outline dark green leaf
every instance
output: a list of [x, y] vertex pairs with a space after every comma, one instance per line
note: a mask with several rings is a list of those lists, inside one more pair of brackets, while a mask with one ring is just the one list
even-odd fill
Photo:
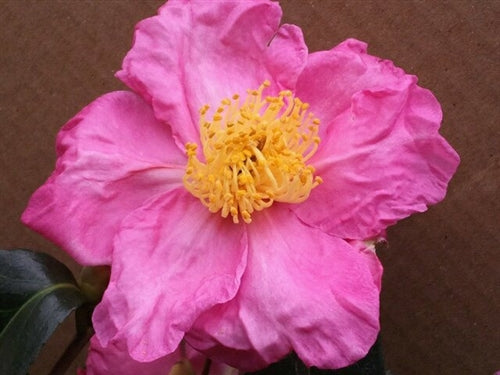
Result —
[[69, 269], [63, 264], [46, 254], [33, 252], [28, 250], [0, 250], [0, 374], [19, 375], [26, 374], [31, 363], [35, 358], [41, 348], [62, 321], [75, 309], [83, 304], [85, 300]]
[[16, 310], [32, 295], [40, 290], [55, 284], [62, 283], [69, 283], [76, 284], [75, 280], [71, 272], [66, 266], [47, 254], [34, 252], [29, 250], [0, 250], [0, 311], [11, 310]]

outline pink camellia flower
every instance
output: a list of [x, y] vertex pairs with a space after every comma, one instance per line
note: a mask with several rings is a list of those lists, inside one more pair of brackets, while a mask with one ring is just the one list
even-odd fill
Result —
[[95, 100], [62, 128], [57, 140], [58, 159], [54, 173], [33, 196], [23, 216], [24, 222], [64, 248], [83, 265], [112, 264], [111, 282], [93, 316], [99, 346], [121, 345], [136, 362], [152, 362], [176, 351], [182, 339], [210, 357], [247, 371], [262, 368], [293, 351], [307, 364], [329, 369], [347, 366], [365, 355], [379, 332], [379, 296], [382, 268], [370, 244], [382, 235], [388, 226], [441, 200], [460, 159], [438, 132], [442, 116], [440, 106], [431, 92], [416, 85], [417, 79], [388, 62], [367, 54], [365, 44], [351, 38], [330, 50], [308, 54], [300, 28], [293, 25], [280, 25], [281, 9], [275, 1], [204, 1], [170, 0], [156, 16], [140, 22], [136, 29], [134, 44], [117, 75], [134, 92], [113, 92]]

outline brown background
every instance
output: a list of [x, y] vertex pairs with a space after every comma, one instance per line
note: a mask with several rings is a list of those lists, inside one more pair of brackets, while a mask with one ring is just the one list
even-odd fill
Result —
[[[500, 171], [499, 144], [499, 81], [500, 1], [319, 1], [290, 0], [282, 2], [284, 21], [297, 24], [303, 29], [310, 51], [328, 49], [349, 36], [369, 42], [370, 53], [392, 60], [408, 72], [418, 75], [422, 86], [432, 89], [442, 104], [444, 112], [443, 134], [461, 155], [462, 163], [450, 186], [446, 200], [425, 213], [404, 220], [389, 230], [390, 247], [380, 253], [385, 269], [382, 298], [382, 333], [387, 366], [395, 375], [418, 374], [491, 374], [500, 368], [500, 265], [498, 224]], [[130, 46], [134, 26], [137, 21], [154, 14], [162, 0], [133, 1], [32, 1], [0, 0], [0, 210], [0, 247], [26, 247], [49, 252], [78, 269], [64, 253], [20, 224], [19, 217], [30, 195], [49, 175], [55, 162], [54, 141], [58, 129], [81, 108], [101, 94], [124, 87], [113, 76]], [[41, 358], [33, 368], [32, 374], [45, 374], [72, 333], [67, 323], [44, 350]]]

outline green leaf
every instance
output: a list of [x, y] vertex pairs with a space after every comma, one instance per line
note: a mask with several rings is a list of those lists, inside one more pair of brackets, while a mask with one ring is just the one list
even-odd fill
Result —
[[86, 302], [70, 270], [63, 264], [46, 254], [38, 253], [28, 250], [0, 250], [0, 374], [18, 375], [25, 375], [41, 348], [62, 321], [74, 310]]

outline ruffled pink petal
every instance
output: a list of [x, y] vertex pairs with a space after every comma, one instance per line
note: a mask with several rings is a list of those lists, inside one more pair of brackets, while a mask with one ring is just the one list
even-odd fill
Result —
[[224, 98], [230, 97], [236, 93], [245, 96], [247, 89], [256, 89], [268, 78], [276, 90], [293, 87], [307, 57], [307, 51], [300, 28], [286, 24], [279, 29], [281, 13], [278, 3], [265, 0], [243, 1], [196, 1], [169, 1], [159, 10], [159, 15], [142, 21], [136, 27], [134, 44], [124, 60], [122, 70], [116, 74], [124, 83], [150, 101], [157, 117], [171, 124], [180, 144], [199, 141], [199, 109], [206, 104], [216, 108]]
[[330, 125], [335, 118], [350, 109], [352, 96], [360, 91], [368, 89], [379, 89], [392, 87], [399, 84], [401, 80], [406, 80], [404, 71], [395, 67], [392, 62], [375, 57], [367, 54], [367, 47], [366, 43], [353, 39], [348, 39], [329, 51], [322, 51], [311, 53], [308, 57], [307, 63], [298, 79], [295, 93], [301, 100], [311, 104], [311, 110], [321, 120], [320, 133], [321, 137], [330, 130]]
[[278, 360], [293, 349], [307, 365], [313, 365], [323, 368], [339, 368], [350, 364], [364, 356], [375, 341], [379, 328], [379, 296], [382, 268], [375, 254], [350, 245], [345, 241], [305, 225], [286, 208], [275, 206], [254, 216], [254, 221], [248, 226], [249, 246], [248, 264], [237, 296], [232, 300], [202, 314], [188, 334], [187, 340], [196, 348], [229, 364], [244, 370], [255, 370]]
[[231, 221], [209, 212], [199, 201], [182, 188], [161, 196], [135, 211], [124, 220], [115, 239], [111, 279], [102, 301], [95, 310], [93, 317], [94, 327], [102, 345], [106, 346], [112, 340], [125, 340], [131, 356], [138, 361], [151, 361], [173, 352], [198, 315], [215, 305], [232, 299], [238, 290], [241, 276], [246, 266], [247, 242], [243, 227], [234, 225]]
[[81, 264], [109, 264], [111, 260], [112, 239], [124, 216], [158, 193], [164, 192], [182, 184], [185, 157], [174, 143], [168, 126], [156, 120], [150, 107], [139, 96], [129, 92], [113, 92], [99, 98], [85, 108], [63, 127], [57, 138], [57, 160], [56, 169], [46, 183], [34, 193], [22, 217], [24, 223], [53, 241], [66, 250]]
[[[129, 356], [126, 346], [122, 343], [113, 342], [106, 347], [101, 346], [96, 336], [92, 336], [91, 340], [85, 370], [79, 370], [78, 375], [110, 375], [114, 374], [125, 375], [136, 375], [140, 374], [149, 375], [167, 375], [174, 365], [175, 365], [184, 358], [188, 360], [196, 374], [201, 374], [207, 358], [192, 348], [187, 344], [184, 349], [186, 356], [182, 356], [180, 348], [168, 355], [151, 362], [138, 362]], [[236, 375], [236, 371], [225, 365], [215, 362], [210, 367], [210, 375]]]
[[318, 151], [311, 162], [325, 182], [313, 190], [308, 200], [302, 204], [289, 206], [302, 220], [331, 234], [344, 238], [363, 239], [375, 236], [397, 221], [413, 213], [425, 211], [428, 205], [436, 203], [444, 198], [448, 183], [459, 163], [459, 156], [438, 133], [442, 115], [439, 103], [430, 92], [416, 85], [416, 78], [405, 74], [390, 63], [365, 54], [365, 45], [354, 41], [349, 41], [334, 50], [315, 55], [299, 80], [297, 95], [310, 102], [312, 110], [323, 121], [322, 140]]
[[118, 343], [111, 343], [106, 347], [101, 346], [96, 336], [93, 336], [90, 342], [90, 348], [87, 356], [86, 369], [86, 375], [108, 375], [112, 374], [129, 375], [145, 374], [150, 375], [166, 375], [169, 371], [181, 358], [179, 350], [177, 350], [171, 354], [151, 362], [139, 362], [132, 359], [129, 355], [125, 345]]

